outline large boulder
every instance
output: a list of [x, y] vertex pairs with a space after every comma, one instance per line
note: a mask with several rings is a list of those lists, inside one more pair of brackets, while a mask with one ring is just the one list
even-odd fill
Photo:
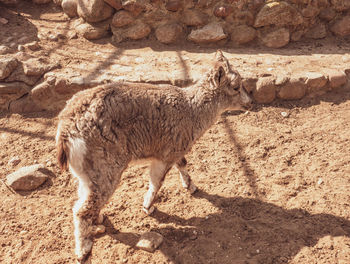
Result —
[[64, 12], [65, 13], [70, 17], [74, 17], [78, 16], [77, 9], [77, 0], [62, 0], [62, 1], [61, 5]]
[[271, 77], [263, 77], [258, 80], [256, 84], [256, 88], [253, 92], [254, 99], [259, 103], [270, 103], [275, 99], [276, 95], [276, 86], [273, 78]]
[[331, 31], [337, 35], [343, 37], [350, 35], [350, 16], [346, 16], [336, 21], [334, 25], [331, 27]]
[[278, 93], [279, 98], [286, 100], [300, 99], [305, 95], [306, 91], [306, 86], [303, 80], [299, 80], [298, 78], [292, 78], [281, 87]]
[[279, 2], [270, 2], [264, 5], [257, 15], [255, 20], [254, 27], [261, 27], [271, 25], [276, 25], [280, 26], [289, 25], [298, 25], [303, 22], [303, 18], [301, 14], [292, 6], [286, 2], [283, 1]]
[[179, 38], [183, 30], [181, 26], [179, 24], [175, 23], [171, 24], [167, 24], [160, 26], [156, 29], [155, 33], [157, 40], [165, 44], [168, 44], [176, 42]]
[[288, 29], [284, 28], [280, 28], [270, 31], [264, 32], [260, 32], [260, 35], [259, 35], [262, 42], [265, 46], [272, 48], [280, 48], [285, 46], [289, 43], [290, 39], [290, 34]]
[[214, 22], [207, 25], [202, 28], [196, 30], [192, 30], [188, 37], [189, 40], [194, 42], [197, 43], [212, 43], [226, 38], [227, 37], [223, 30], [222, 26], [218, 23]]
[[110, 24], [101, 22], [99, 23], [93, 23], [95, 24], [87, 23], [83, 23], [76, 27], [76, 32], [80, 35], [89, 40], [93, 40], [100, 39], [107, 36], [109, 32], [109, 25]]
[[334, 9], [336, 9], [338, 11], [344, 11], [350, 9], [350, 1], [348, 0], [331, 0], [331, 4], [333, 5]]
[[88, 22], [97, 22], [105, 20], [112, 16], [114, 12], [114, 8], [107, 4], [102, 0], [77, 0], [78, 5], [77, 6], [77, 11], [78, 15]]
[[134, 20], [133, 16], [127, 11], [123, 10], [116, 12], [113, 17], [111, 24], [116, 27], [123, 27], [128, 25], [132, 23]]
[[253, 28], [249, 26], [245, 25], [240, 25], [232, 29], [231, 39], [234, 43], [239, 45], [248, 43], [249, 42], [255, 39], [256, 35], [256, 30]]

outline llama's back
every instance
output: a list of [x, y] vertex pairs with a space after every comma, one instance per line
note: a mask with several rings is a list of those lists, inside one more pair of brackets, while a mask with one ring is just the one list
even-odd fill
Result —
[[104, 85], [77, 93], [68, 103], [66, 107], [59, 116], [60, 135], [61, 141], [65, 138], [83, 138], [89, 148], [105, 146], [109, 152], [117, 151], [116, 156], [123, 152], [131, 159], [153, 158], [166, 159], [170, 155], [172, 160], [174, 155], [186, 151], [190, 146], [193, 139], [193, 116], [192, 109], [185, 95], [181, 89], [170, 85], [160, 85], [125, 83]]

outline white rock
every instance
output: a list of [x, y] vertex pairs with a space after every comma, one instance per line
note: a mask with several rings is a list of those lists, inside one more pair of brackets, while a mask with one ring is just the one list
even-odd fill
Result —
[[163, 241], [163, 236], [155, 232], [147, 232], [143, 234], [142, 235], [136, 246], [137, 247], [146, 251], [150, 252], [154, 252], [160, 245]]
[[8, 165], [14, 167], [20, 163], [21, 161], [21, 159], [17, 156], [16, 156], [12, 158], [8, 161]]

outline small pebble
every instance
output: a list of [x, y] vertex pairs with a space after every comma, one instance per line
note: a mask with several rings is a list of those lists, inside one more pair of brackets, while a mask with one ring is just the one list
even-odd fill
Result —
[[323, 183], [323, 179], [321, 178], [319, 178], [317, 182], [318, 185], [321, 185]]
[[17, 49], [19, 50], [17, 51], [25, 51], [25, 47], [22, 45], [18, 45]]
[[21, 159], [17, 156], [16, 156], [12, 158], [8, 161], [8, 165], [12, 166], [13, 167], [14, 167], [20, 163], [21, 161]]
[[289, 113], [285, 112], [281, 112], [282, 117], [286, 117], [285, 118], [289, 116]]

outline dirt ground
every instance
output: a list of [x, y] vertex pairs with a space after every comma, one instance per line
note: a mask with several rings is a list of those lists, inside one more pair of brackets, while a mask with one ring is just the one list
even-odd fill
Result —
[[[277, 102], [269, 106], [256, 106], [253, 111], [246, 113], [226, 113], [195, 145], [188, 155], [189, 171], [200, 191], [192, 196], [182, 188], [176, 170], [170, 171], [159, 194], [154, 215], [146, 216], [141, 210], [143, 197], [148, 185], [147, 165], [132, 165], [123, 175], [121, 185], [104, 209], [106, 233], [96, 238], [92, 253], [92, 263], [173, 263], [276, 264], [280, 263], [303, 264], [350, 264], [350, 87], [319, 97], [290, 102]], [[24, 115], [0, 113], [0, 180], [20, 167], [37, 163], [46, 163], [55, 175], [36, 191], [13, 193], [0, 181], [0, 263], [74, 263], [74, 240], [71, 208], [76, 198], [76, 184], [69, 173], [61, 173], [57, 166], [54, 140], [58, 113], [42, 112]], [[43, 49], [35, 54], [44, 55], [61, 62], [62, 69], [83, 70], [94, 76], [104, 71], [113, 71], [113, 64], [125, 68], [125, 76], [142, 75], [142, 67], [152, 65], [153, 74], [168, 74], [177, 69], [186, 77], [196, 67], [206, 67], [215, 49], [188, 45], [169, 47], [155, 43], [152, 39], [142, 44], [130, 43], [115, 47], [106, 40], [91, 42], [80, 39], [61, 42], [40, 41]], [[260, 48], [232, 49], [226, 46], [222, 48], [239, 71], [264, 71], [272, 67], [277, 71], [295, 72], [313, 69], [322, 71], [324, 67], [341, 68], [349, 62], [350, 44], [342, 40], [329, 39], [294, 45], [276, 51]], [[0, 16], [9, 19], [9, 25], [3, 27], [0, 43], [16, 32], [18, 38], [23, 35], [28, 36], [28, 41], [37, 40], [37, 33], [64, 29], [69, 21], [53, 5], [34, 9], [29, 2], [24, 1], [16, 8], [6, 9], [0, 5]], [[137, 249], [135, 245], [140, 235], [148, 230], [163, 234], [164, 242], [154, 254]], [[22, 161], [14, 168], [8, 165], [8, 161], [17, 155]], [[280, 112], [286, 112], [289, 117], [283, 117]]]

